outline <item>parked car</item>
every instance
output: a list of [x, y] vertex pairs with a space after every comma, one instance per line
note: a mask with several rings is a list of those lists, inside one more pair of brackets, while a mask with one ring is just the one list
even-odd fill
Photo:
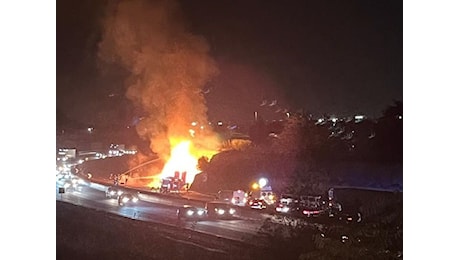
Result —
[[187, 220], [198, 220], [206, 218], [207, 214], [206, 209], [189, 205], [185, 205], [177, 209], [177, 214], [178, 220], [184, 219]]
[[215, 201], [210, 201], [212, 202], [207, 202], [205, 207], [208, 217], [215, 218], [230, 218], [235, 216], [236, 210], [233, 204], [223, 202]]
[[266, 209], [267, 207], [267, 202], [266, 204], [265, 200], [261, 199], [254, 199], [249, 201], [249, 205], [251, 209], [257, 209], [261, 210], [262, 209]]
[[139, 198], [135, 194], [128, 192], [123, 192], [118, 198], [118, 202], [119, 206], [122, 206], [136, 204], [139, 200]]
[[356, 211], [341, 211], [341, 212], [335, 215], [335, 217], [338, 221], [348, 223], [358, 223], [362, 222], [362, 215], [360, 212]]
[[277, 213], [290, 214], [297, 214], [300, 206], [300, 200], [297, 196], [289, 194], [282, 194], [277, 205], [275, 209]]
[[299, 210], [302, 215], [308, 217], [317, 217], [323, 215], [327, 215], [327, 210], [322, 208], [304, 207], [300, 207]]
[[121, 188], [117, 186], [111, 186], [107, 188], [106, 193], [106, 197], [109, 198], [117, 198], [124, 193], [124, 190]]

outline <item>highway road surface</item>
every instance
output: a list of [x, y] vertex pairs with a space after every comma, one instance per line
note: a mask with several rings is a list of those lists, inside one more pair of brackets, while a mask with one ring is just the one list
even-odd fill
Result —
[[59, 187], [63, 187], [62, 181], [56, 181], [56, 200], [74, 204], [85, 207], [104, 211], [129, 218], [145, 221], [159, 223], [174, 226], [178, 226], [190, 231], [200, 232], [219, 237], [243, 242], [254, 245], [262, 245], [266, 242], [264, 237], [258, 231], [267, 215], [253, 210], [239, 208], [235, 217], [231, 219], [218, 220], [183, 221], [179, 221], [176, 214], [177, 208], [185, 204], [193, 204], [199, 206], [204, 206], [204, 202], [192, 201], [154, 194], [147, 192], [139, 192], [139, 202], [131, 205], [119, 206], [117, 199], [106, 198], [105, 193], [107, 186], [86, 181], [75, 190], [68, 190], [64, 193], [59, 193]]

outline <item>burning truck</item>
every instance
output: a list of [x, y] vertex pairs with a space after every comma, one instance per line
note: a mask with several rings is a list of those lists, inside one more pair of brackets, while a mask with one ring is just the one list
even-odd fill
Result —
[[181, 191], [187, 191], [194, 180], [196, 174], [200, 172], [197, 167], [199, 156], [210, 156], [218, 152], [215, 151], [198, 149], [194, 147], [191, 141], [176, 141], [172, 148], [171, 155], [166, 161], [160, 174], [154, 176], [152, 182], [148, 185], [152, 190], [155, 189], [162, 193], [177, 193]]
[[174, 176], [166, 177], [162, 179], [161, 178], [161, 183], [160, 192], [163, 193], [178, 193], [182, 190], [188, 190], [189, 185], [190, 184], [186, 182], [186, 173], [188, 172], [183, 172], [181, 173], [177, 171], [174, 174]]

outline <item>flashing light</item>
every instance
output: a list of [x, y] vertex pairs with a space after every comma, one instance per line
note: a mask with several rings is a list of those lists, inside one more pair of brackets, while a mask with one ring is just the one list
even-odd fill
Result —
[[258, 183], [260, 187], [261, 188], [265, 187], [268, 183], [268, 180], [265, 178], [260, 178], [258, 182]]
[[279, 212], [287, 213], [289, 211], [289, 207], [283, 207], [275, 209]]
[[257, 183], [253, 183], [252, 185], [252, 189], [255, 190], [259, 188], [259, 184]]

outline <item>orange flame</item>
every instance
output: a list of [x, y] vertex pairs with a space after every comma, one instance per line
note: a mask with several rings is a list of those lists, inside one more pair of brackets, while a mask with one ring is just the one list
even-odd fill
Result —
[[214, 151], [196, 147], [192, 142], [192, 141], [181, 138], [170, 138], [171, 150], [171, 154], [169, 158], [163, 168], [160, 175], [156, 176], [153, 181], [148, 185], [151, 187], [157, 187], [161, 184], [161, 179], [174, 176], [174, 173], [177, 172], [181, 173], [186, 172], [186, 183], [191, 184], [194, 180], [195, 176], [201, 172], [197, 169], [198, 159], [204, 156], [211, 158], [218, 151]]
[[198, 158], [190, 153], [190, 149], [191, 141], [182, 141], [174, 147], [172, 149], [170, 158], [165, 165], [162, 171], [161, 176], [163, 178], [171, 176], [174, 176], [174, 172], [181, 172], [179, 173], [185, 172], [187, 173], [186, 178], [186, 183], [192, 183], [195, 175], [198, 174], [197, 163]]

